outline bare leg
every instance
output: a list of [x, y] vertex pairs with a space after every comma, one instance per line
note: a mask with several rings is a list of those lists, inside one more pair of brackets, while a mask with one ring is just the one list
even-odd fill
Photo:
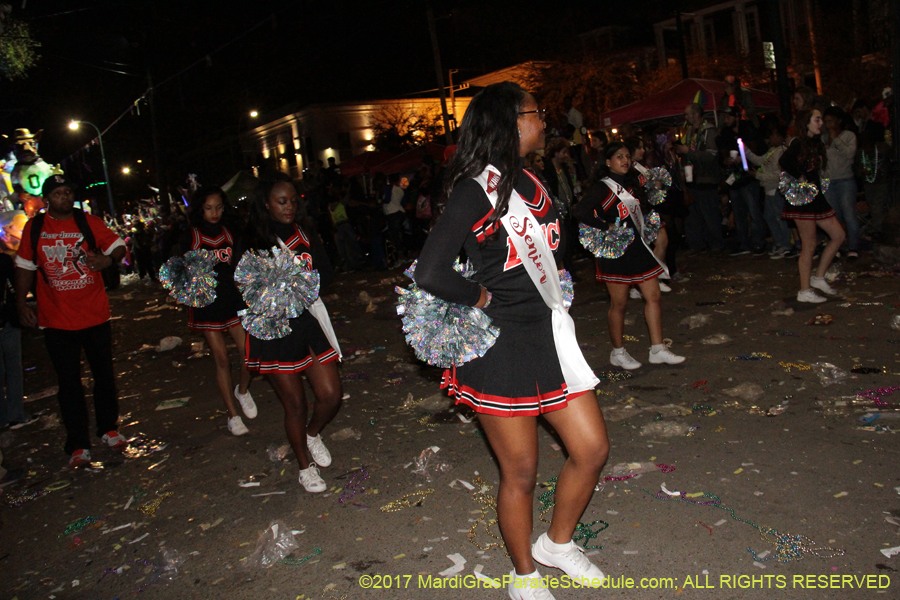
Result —
[[317, 436], [336, 416], [341, 406], [342, 400], [342, 387], [337, 362], [331, 362], [323, 365], [313, 356], [313, 365], [304, 371], [316, 397], [312, 417], [306, 427], [306, 433], [312, 437]]
[[657, 239], [654, 246], [653, 252], [659, 261], [665, 264], [665, 257], [668, 244], [668, 236], [665, 227], [661, 227], [658, 233]]
[[[800, 290], [803, 291], [810, 289], [810, 278], [812, 267], [813, 257], [816, 245], [816, 227], [814, 221], [799, 219], [795, 221], [800, 235], [801, 243], [800, 255], [798, 259], [798, 265], [800, 280]], [[834, 253], [831, 254], [833, 259]]]
[[829, 235], [830, 240], [823, 250], [820, 259], [816, 272], [816, 277], [824, 277], [836, 254], [846, 237], [846, 233], [836, 218], [832, 217], [827, 219], [814, 222]]
[[536, 569], [531, 554], [531, 537], [533, 525], [533, 499], [536, 480], [538, 446], [537, 441], [536, 417], [503, 417], [480, 414], [479, 419], [500, 465], [500, 481], [497, 498], [497, 512], [501, 533], [516, 571], [520, 575], [532, 574]]
[[607, 288], [610, 295], [610, 306], [608, 312], [608, 327], [610, 340], [614, 349], [623, 347], [624, 324], [625, 310], [628, 298], [629, 285], [606, 282]]
[[231, 371], [231, 366], [223, 333], [216, 331], [204, 331], [204, 336], [209, 347], [216, 364], [216, 377], [217, 385], [222, 396], [229, 416], [233, 417], [239, 414], [237, 409], [236, 400], [233, 395], [233, 389]]
[[661, 307], [660, 299], [661, 295], [657, 277], [640, 283], [639, 287], [645, 299], [645, 304], [644, 313], [652, 345], [663, 344], [662, 330]]
[[546, 419], [560, 435], [567, 451], [568, 457], [558, 477], [553, 515], [547, 537], [555, 543], [564, 544], [570, 542], [578, 522], [590, 500], [609, 452], [609, 443], [605, 423], [593, 392], [588, 392], [569, 400], [567, 408], [545, 414]]
[[307, 406], [301, 373], [278, 373], [276, 374], [269, 374], [269, 378], [282, 404], [285, 415], [284, 425], [288, 440], [299, 463], [300, 469], [307, 469], [312, 461], [307, 447], [306, 432]]
[[240, 324], [228, 330], [232, 337], [237, 347], [241, 357], [239, 375], [239, 393], [244, 394], [247, 392], [251, 378], [251, 376], [247, 368], [245, 359], [243, 360], [245, 346], [246, 332]]

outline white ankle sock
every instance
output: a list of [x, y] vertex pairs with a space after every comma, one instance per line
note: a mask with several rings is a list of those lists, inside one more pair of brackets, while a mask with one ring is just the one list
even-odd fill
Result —
[[657, 353], [665, 349], [665, 344], [654, 344], [656, 345], [651, 345], [651, 353]]
[[314, 441], [319, 436], [309, 436], [307, 433], [306, 438], [307, 436], [308, 443]]
[[624, 354], [625, 350], [623, 346], [619, 348], [615, 348], [612, 350], [612, 354], [615, 355], [619, 355]]
[[545, 533], [543, 541], [543, 545], [546, 549], [552, 553], [561, 553], [565, 552], [569, 550], [572, 542], [571, 541], [567, 543], [563, 544], [559, 544], [552, 541]]

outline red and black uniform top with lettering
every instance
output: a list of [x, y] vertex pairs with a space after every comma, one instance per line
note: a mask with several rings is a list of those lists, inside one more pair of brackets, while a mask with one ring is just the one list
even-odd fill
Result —
[[[795, 138], [779, 159], [779, 165], [785, 172], [798, 179], [803, 175], [807, 182], [814, 183], [821, 187], [821, 178], [820, 174], [821, 162], [821, 157], [812, 157], [802, 165], [800, 160], [801, 142]], [[835, 212], [824, 196], [820, 191], [812, 202], [801, 206], [793, 206], [786, 200], [781, 218], [800, 220], [822, 220], [836, 216]]]
[[[415, 279], [420, 287], [446, 301], [471, 306], [479, 302], [482, 286], [492, 293], [491, 303], [484, 310], [500, 332], [496, 343], [481, 357], [445, 372], [442, 385], [457, 402], [471, 406], [476, 412], [500, 416], [533, 416], [567, 406], [567, 392], [554, 343], [550, 311], [521, 261], [530, 259], [518, 255], [506, 230], [499, 221], [489, 225], [487, 221], [493, 209], [483, 189], [474, 179], [457, 183], [449, 198], [444, 212], [429, 235], [416, 266]], [[562, 256], [564, 243], [560, 233], [560, 220], [548, 194], [533, 175], [520, 169], [515, 186], [546, 238], [549, 246], [556, 256]], [[451, 267], [462, 249], [476, 270], [471, 280], [466, 280]]]
[[234, 254], [236, 244], [234, 237], [230, 230], [220, 224], [204, 222], [198, 227], [192, 227], [181, 237], [181, 246], [185, 251], [206, 250], [214, 253], [217, 259], [215, 270], [217, 282], [216, 287], [216, 300], [208, 306], [199, 308], [189, 308], [188, 326], [191, 330], [202, 331], [225, 331], [240, 324], [240, 319], [237, 315], [237, 311], [247, 308], [234, 282], [234, 273], [236, 262]]
[[[271, 340], [258, 339], [248, 332], [245, 345], [245, 359], [249, 371], [253, 373], [287, 373], [303, 371], [313, 365], [316, 359], [321, 365], [339, 359], [339, 353], [331, 346], [318, 321], [307, 309], [301, 315], [288, 321], [292, 332], [282, 338]], [[283, 241], [286, 246], [298, 256], [305, 271], [318, 270], [320, 277], [320, 291], [329, 284], [333, 278], [333, 273], [324, 250], [318, 240], [304, 232], [300, 227], [293, 223], [287, 225], [270, 221], [269, 226], [270, 232]]]
[[[659, 265], [650, 251], [642, 242], [627, 207], [605, 183], [599, 181], [589, 189], [582, 201], [576, 206], [574, 212], [577, 219], [581, 222], [592, 227], [605, 230], [609, 228], [618, 218], [630, 228], [635, 230], [634, 240], [629, 244], [622, 256], [616, 259], [597, 258], [597, 281], [621, 284], [634, 284], [657, 277], [664, 272], [663, 267]], [[615, 174], [610, 174], [610, 179], [633, 195], [634, 189], [627, 186], [625, 177]], [[649, 214], [649, 207], [641, 207], [645, 215]]]

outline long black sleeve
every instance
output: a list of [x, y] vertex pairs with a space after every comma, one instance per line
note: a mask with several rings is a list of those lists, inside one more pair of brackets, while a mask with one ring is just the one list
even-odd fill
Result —
[[805, 169], [799, 162], [800, 145], [800, 141], [795, 139], [785, 151], [779, 160], [779, 164], [782, 169], [794, 177], [799, 178], [807, 173]]
[[446, 208], [430, 233], [418, 260], [415, 272], [415, 281], [423, 289], [447, 301], [474, 307], [480, 299], [481, 287], [478, 283], [466, 279], [453, 269], [453, 265], [474, 225], [492, 208], [484, 193], [474, 180], [466, 180], [456, 186], [448, 199]]
[[609, 225], [603, 217], [603, 209], [602, 204], [608, 194], [609, 190], [607, 186], [600, 181], [588, 190], [584, 197], [573, 209], [573, 214], [578, 221], [595, 228], [606, 229]]

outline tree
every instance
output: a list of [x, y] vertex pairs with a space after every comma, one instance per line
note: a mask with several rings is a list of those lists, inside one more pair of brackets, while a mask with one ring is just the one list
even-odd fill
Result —
[[27, 77], [27, 71], [36, 64], [40, 57], [35, 50], [42, 45], [32, 38], [30, 30], [27, 24], [6, 16], [2, 22], [2, 32], [0, 32], [0, 75], [9, 80], [22, 79]]
[[441, 111], [431, 107], [420, 113], [411, 107], [389, 106], [384, 108], [376, 115], [370, 117], [370, 125], [374, 134], [372, 143], [377, 150], [399, 153], [435, 140], [444, 133]]

